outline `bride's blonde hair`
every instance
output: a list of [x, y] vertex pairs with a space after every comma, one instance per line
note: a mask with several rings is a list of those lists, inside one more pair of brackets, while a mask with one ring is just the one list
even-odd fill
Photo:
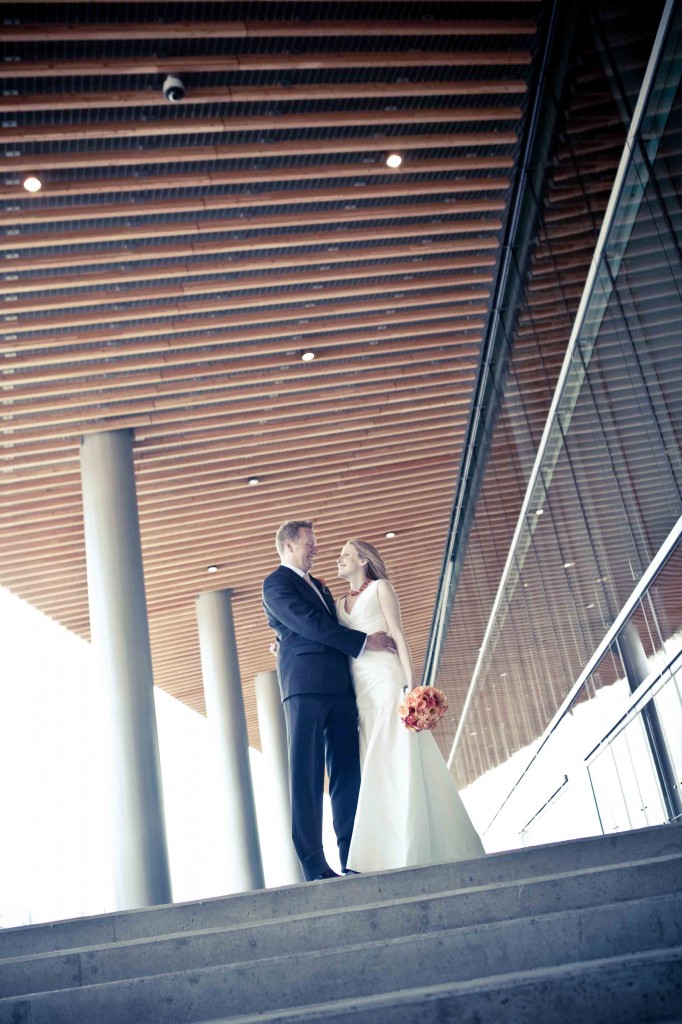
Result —
[[371, 543], [357, 539], [349, 539], [348, 543], [352, 545], [356, 550], [360, 558], [367, 559], [366, 571], [369, 579], [372, 580], [382, 579], [389, 580], [389, 573], [381, 556], [376, 548]]

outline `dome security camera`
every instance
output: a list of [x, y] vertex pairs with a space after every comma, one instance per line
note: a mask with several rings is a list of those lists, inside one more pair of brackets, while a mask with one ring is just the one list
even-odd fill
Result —
[[162, 89], [164, 97], [171, 103], [177, 103], [183, 100], [186, 94], [185, 86], [179, 76], [170, 73], [166, 78], [163, 84]]

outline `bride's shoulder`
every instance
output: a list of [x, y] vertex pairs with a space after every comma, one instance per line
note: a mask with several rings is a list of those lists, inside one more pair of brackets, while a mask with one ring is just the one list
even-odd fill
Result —
[[384, 602], [384, 604], [388, 603], [389, 606], [397, 601], [397, 595], [395, 592], [395, 588], [389, 580], [377, 580], [377, 587], [376, 592], [379, 603]]

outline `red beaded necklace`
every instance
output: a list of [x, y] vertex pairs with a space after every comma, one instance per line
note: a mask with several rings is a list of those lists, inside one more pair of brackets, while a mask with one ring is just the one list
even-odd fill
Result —
[[360, 587], [356, 590], [351, 589], [347, 596], [350, 597], [355, 597], [362, 593], [368, 586], [372, 582], [368, 577]]

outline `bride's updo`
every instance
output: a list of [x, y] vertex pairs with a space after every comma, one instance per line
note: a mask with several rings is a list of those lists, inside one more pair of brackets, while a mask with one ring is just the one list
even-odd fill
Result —
[[367, 560], [366, 570], [368, 578], [372, 580], [382, 579], [389, 580], [389, 573], [381, 556], [376, 548], [371, 543], [357, 539], [351, 539], [347, 542], [352, 545], [356, 550], [360, 558], [363, 558]]

